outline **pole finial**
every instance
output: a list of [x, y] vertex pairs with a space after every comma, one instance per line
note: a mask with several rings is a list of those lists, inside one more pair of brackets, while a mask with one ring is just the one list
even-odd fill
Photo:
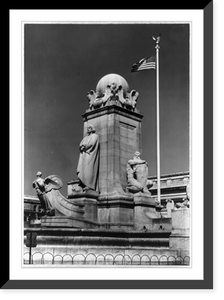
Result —
[[160, 35], [156, 37], [152, 36], [152, 39], [155, 41], [156, 45], [155, 47], [157, 48], [158, 47], [160, 42], [161, 34], [158, 34]]

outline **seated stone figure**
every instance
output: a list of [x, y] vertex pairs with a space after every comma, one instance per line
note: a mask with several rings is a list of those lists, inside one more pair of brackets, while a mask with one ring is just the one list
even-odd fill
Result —
[[152, 182], [148, 180], [148, 165], [146, 161], [141, 159], [140, 156], [140, 152], [136, 151], [133, 158], [128, 161], [126, 169], [127, 173], [127, 191], [131, 192], [132, 193], [143, 192], [149, 194], [151, 193], [147, 190], [152, 186]]

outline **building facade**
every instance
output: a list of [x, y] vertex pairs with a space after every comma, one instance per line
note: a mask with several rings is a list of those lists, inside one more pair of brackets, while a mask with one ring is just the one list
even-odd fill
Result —
[[41, 214], [41, 205], [40, 201], [37, 196], [25, 195], [24, 198], [24, 227], [31, 227], [41, 225], [41, 220], [40, 222]]
[[[187, 197], [187, 187], [188, 187], [190, 183], [189, 172], [179, 172], [177, 173], [165, 174], [161, 176], [160, 180], [161, 194], [161, 203], [164, 207], [166, 204], [166, 199], [170, 199], [174, 201], [174, 203], [181, 202]], [[152, 197], [157, 197], [157, 177], [155, 176], [151, 176], [147, 179], [152, 180], [154, 184], [150, 190]]]

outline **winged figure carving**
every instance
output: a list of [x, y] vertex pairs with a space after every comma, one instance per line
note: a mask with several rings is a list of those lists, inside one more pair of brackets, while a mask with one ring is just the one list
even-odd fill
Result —
[[118, 88], [117, 93], [119, 101], [123, 104], [125, 104], [126, 100], [124, 97], [124, 93], [121, 84]]
[[103, 104], [105, 104], [109, 99], [112, 95], [110, 85], [108, 85], [105, 90], [104, 95], [101, 99]]
[[139, 97], [139, 92], [135, 91], [137, 90], [132, 90], [130, 93], [130, 97], [132, 104], [133, 110], [136, 106], [138, 97]]

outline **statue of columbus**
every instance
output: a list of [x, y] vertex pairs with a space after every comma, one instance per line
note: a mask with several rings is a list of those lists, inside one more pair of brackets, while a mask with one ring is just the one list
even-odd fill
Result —
[[92, 125], [89, 124], [87, 128], [87, 134], [83, 139], [80, 144], [79, 148], [80, 152], [78, 164], [77, 169], [77, 175], [79, 179], [81, 182], [81, 186], [85, 189], [90, 189], [98, 191], [98, 184], [99, 162], [99, 137], [95, 132], [95, 130]]

